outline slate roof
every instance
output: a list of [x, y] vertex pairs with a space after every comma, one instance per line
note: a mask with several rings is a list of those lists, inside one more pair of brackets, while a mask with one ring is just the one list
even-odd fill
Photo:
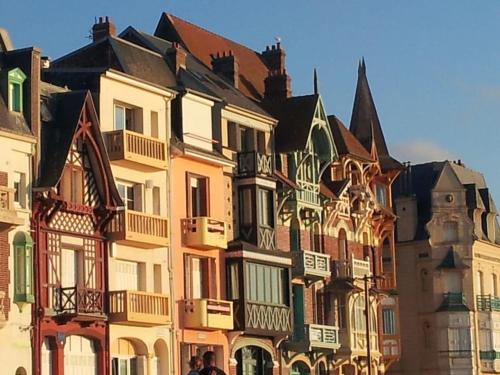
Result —
[[[242, 108], [267, 117], [272, 116], [254, 101], [246, 96], [229, 82], [216, 74], [193, 55], [189, 53], [186, 58], [186, 70], [182, 70], [178, 82], [182, 87], [222, 99], [226, 103]], [[120, 34], [120, 37], [150, 49], [164, 56], [168, 50], [172, 47], [172, 42], [160, 38], [135, 29], [134, 27], [129, 27]]]
[[339, 155], [349, 155], [368, 161], [373, 161], [373, 159], [369, 153], [357, 139], [345, 126], [340, 119], [339, 119], [334, 115], [329, 115], [328, 120], [329, 124], [332, 131], [334, 141]]
[[276, 151], [281, 153], [286, 152], [290, 152], [305, 149], [310, 131], [315, 110], [320, 96], [314, 93], [313, 95], [297, 96], [275, 101], [267, 105], [266, 108], [273, 116], [279, 120], [278, 126], [275, 131], [275, 141]]
[[68, 68], [71, 74], [75, 71], [97, 74], [108, 69], [113, 69], [160, 87], [169, 88], [176, 86], [176, 78], [168, 66], [162, 55], [140, 46], [119, 38], [110, 36], [88, 45], [60, 58], [53, 61], [47, 75], [48, 76], [55, 71], [63, 71]]
[[369, 153], [372, 154], [372, 145], [375, 144], [378, 156], [383, 171], [395, 169], [403, 169], [403, 166], [396, 160], [391, 157], [388, 150], [380, 123], [375, 105], [368, 82], [366, 74], [366, 67], [363, 59], [358, 68], [358, 78], [353, 108], [350, 126], [350, 130]]
[[239, 61], [240, 89], [244, 94], [257, 100], [262, 100], [264, 96], [264, 81], [268, 74], [268, 69], [260, 54], [247, 47], [216, 34], [184, 20], [167, 13], [163, 13], [156, 28], [155, 35], [166, 40], [173, 42], [177, 42], [184, 46], [187, 50], [202, 61], [207, 67], [211, 67], [211, 54], [215, 54], [218, 52], [227, 52], [232, 51]]

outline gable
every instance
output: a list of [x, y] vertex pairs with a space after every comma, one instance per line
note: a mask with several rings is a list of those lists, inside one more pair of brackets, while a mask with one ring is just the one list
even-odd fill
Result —
[[448, 162], [444, 164], [444, 165], [439, 176], [438, 177], [433, 189], [434, 193], [435, 192], [458, 191], [465, 190], [462, 184], [459, 180], [452, 168], [450, 166]]
[[338, 158], [338, 156], [334, 142], [333, 137], [326, 113], [325, 112], [321, 97], [319, 97], [316, 106], [312, 120], [307, 144], [308, 148], [312, 147], [314, 152], [318, 154], [320, 160], [330, 162]]

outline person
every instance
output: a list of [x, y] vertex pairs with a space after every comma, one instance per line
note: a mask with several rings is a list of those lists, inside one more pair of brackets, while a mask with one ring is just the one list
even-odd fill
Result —
[[199, 375], [226, 375], [224, 371], [220, 369], [216, 366], [216, 357], [214, 352], [212, 351], [208, 351], [204, 353], [203, 358], [204, 368], [200, 371]]
[[192, 356], [189, 362], [190, 370], [188, 374], [189, 375], [199, 375], [202, 367], [202, 359], [198, 356]]

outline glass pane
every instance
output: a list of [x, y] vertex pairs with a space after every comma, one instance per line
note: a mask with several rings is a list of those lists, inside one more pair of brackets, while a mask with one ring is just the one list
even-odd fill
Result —
[[114, 117], [115, 122], [114, 126], [115, 130], [123, 130], [125, 127], [125, 108], [120, 106], [115, 106], [115, 111], [114, 109], [115, 115], [115, 119]]

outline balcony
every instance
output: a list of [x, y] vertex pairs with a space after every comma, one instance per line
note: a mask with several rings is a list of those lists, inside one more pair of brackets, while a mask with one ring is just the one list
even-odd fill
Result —
[[227, 246], [226, 224], [222, 221], [216, 220], [209, 217], [196, 217], [192, 218], [183, 219], [182, 223], [184, 238], [184, 245], [190, 247], [201, 249], [209, 249], [226, 248]]
[[207, 330], [233, 330], [233, 302], [210, 299], [192, 299], [184, 301], [184, 327], [187, 328]]
[[262, 303], [248, 301], [248, 300], [241, 299], [234, 302], [235, 320], [235, 329], [239, 331], [245, 331], [245, 333], [252, 335], [257, 335], [269, 337], [288, 335], [292, 333], [292, 311], [290, 307], [282, 305], [277, 305]]
[[443, 301], [441, 305], [437, 311], [469, 311], [464, 294], [461, 292], [456, 293], [443, 293]]
[[393, 272], [383, 272], [382, 275], [383, 279], [380, 280], [380, 288], [386, 290], [395, 289], [396, 287], [396, 283], [395, 276]]
[[131, 131], [127, 130], [117, 130], [104, 133], [104, 138], [109, 157], [109, 159], [119, 165], [127, 167], [146, 169], [149, 170], [166, 170], [168, 165], [168, 161], [166, 157], [166, 145], [164, 141]]
[[330, 256], [325, 254], [310, 251], [301, 250], [292, 252], [294, 261], [293, 274], [293, 278], [299, 278], [312, 283], [327, 278], [331, 276], [330, 265]]
[[60, 287], [54, 288], [53, 299], [53, 308], [57, 315], [65, 315], [73, 317], [77, 320], [85, 321], [86, 320], [105, 319], [103, 304], [103, 298], [104, 292], [101, 290], [94, 289], [77, 286], [72, 287]]
[[296, 200], [299, 204], [310, 207], [316, 208], [320, 205], [319, 184], [299, 180], [297, 181], [298, 187], [295, 193]]
[[489, 295], [478, 295], [476, 298], [477, 310], [482, 311], [500, 311], [500, 298], [495, 296]]
[[346, 260], [339, 260], [334, 262], [334, 268], [333, 273], [336, 278], [343, 279], [360, 279], [365, 276], [371, 276], [370, 263], [371, 262], [367, 261], [353, 258]]
[[[293, 341], [289, 345], [291, 349], [297, 352], [309, 352], [315, 350], [336, 350], [340, 348], [339, 335], [339, 331], [338, 327], [332, 326], [313, 324], [306, 324], [299, 328], [296, 325], [296, 331], [293, 337]], [[296, 332], [298, 328], [301, 332]]]
[[150, 293], [138, 291], [121, 290], [123, 291], [109, 291], [109, 310], [110, 322], [116, 324], [139, 326], [153, 326], [166, 325], [170, 323], [171, 319], [169, 311], [169, 300], [168, 296], [162, 294]]
[[23, 219], [18, 217], [15, 208], [14, 200], [14, 196], [15, 190], [4, 186], [0, 186], [0, 231], [10, 228], [14, 226], [21, 225], [25, 222]]
[[151, 248], [164, 247], [169, 245], [169, 232], [168, 219], [160, 216], [130, 210], [126, 210], [118, 213], [111, 222], [108, 236], [110, 240], [127, 245], [135, 246], [145, 248]]
[[496, 360], [500, 359], [500, 352], [493, 350], [489, 350], [491, 351], [480, 351], [480, 359], [483, 360]]
[[273, 177], [273, 168], [272, 157], [255, 151], [251, 151], [249, 152], [242, 152], [238, 153], [238, 174], [240, 177], [257, 176]]

